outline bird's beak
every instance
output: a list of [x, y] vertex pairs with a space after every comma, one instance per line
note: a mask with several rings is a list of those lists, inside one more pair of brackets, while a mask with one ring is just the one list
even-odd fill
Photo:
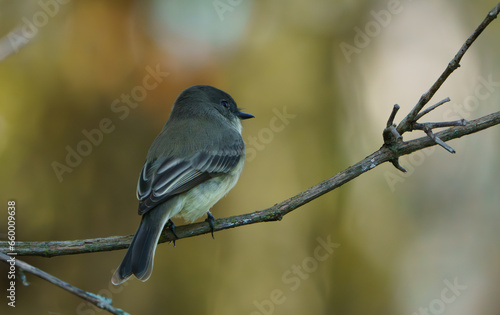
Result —
[[254, 116], [250, 114], [242, 112], [238, 112], [237, 115], [240, 119], [244, 120], [245, 119], [254, 118]]

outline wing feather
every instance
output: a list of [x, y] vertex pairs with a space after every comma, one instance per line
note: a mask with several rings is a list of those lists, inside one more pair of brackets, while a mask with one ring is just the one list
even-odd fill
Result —
[[137, 196], [140, 201], [139, 206], [139, 214], [143, 214], [176, 195], [183, 193], [211, 178], [230, 172], [237, 165], [241, 158], [244, 151], [244, 146], [243, 141], [240, 137], [234, 144], [219, 151], [200, 151], [192, 155], [186, 159], [172, 158], [161, 158], [151, 161], [145, 163], [140, 175], [137, 188]]

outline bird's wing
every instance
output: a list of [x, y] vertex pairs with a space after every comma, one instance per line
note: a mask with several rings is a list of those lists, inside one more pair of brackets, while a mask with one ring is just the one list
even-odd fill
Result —
[[142, 215], [155, 207], [159, 204], [177, 195], [187, 191], [205, 181], [213, 177], [221, 175], [230, 172], [240, 161], [244, 146], [243, 142], [240, 138], [236, 143], [219, 151], [201, 151], [194, 154], [190, 157], [186, 159], [172, 158], [159, 159], [145, 163], [140, 175], [137, 188], [137, 196], [140, 201], [139, 206], [139, 214]]

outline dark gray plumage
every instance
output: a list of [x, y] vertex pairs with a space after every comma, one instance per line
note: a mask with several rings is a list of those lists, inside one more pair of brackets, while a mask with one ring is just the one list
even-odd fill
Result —
[[239, 111], [235, 102], [229, 94], [210, 86], [198, 85], [184, 90], [176, 100], [169, 119], [158, 136], [152, 143], [138, 181], [137, 194], [139, 201], [139, 214], [143, 216], [140, 225], [123, 260], [112, 278], [112, 283], [116, 285], [125, 281], [133, 274], [141, 280], [146, 281], [151, 275], [155, 250], [160, 235], [166, 223], [174, 216], [180, 216], [190, 223], [204, 214], [235, 185], [242, 170], [245, 158], [245, 145], [241, 136], [241, 119], [251, 118], [254, 116]]

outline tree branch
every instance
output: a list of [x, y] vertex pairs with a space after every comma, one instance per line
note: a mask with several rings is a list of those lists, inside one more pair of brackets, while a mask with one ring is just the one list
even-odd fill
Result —
[[[433, 140], [426, 136], [411, 141], [395, 143], [391, 145], [384, 145], [378, 150], [334, 176], [292, 197], [264, 210], [215, 220], [215, 231], [224, 230], [261, 222], [278, 221], [290, 212], [350, 181], [374, 168], [379, 165], [397, 158], [436, 144]], [[127, 248], [132, 240], [133, 235], [127, 236], [116, 236], [81, 240], [67, 241], [25, 242], [16, 242], [16, 251], [19, 256], [37, 256], [50, 257], [64, 255], [116, 250]], [[449, 128], [436, 134], [442, 141], [447, 141], [465, 136], [491, 127], [500, 124], [500, 111], [468, 122], [463, 126], [458, 126]], [[180, 239], [210, 233], [210, 227], [205, 222], [176, 226], [176, 233]], [[176, 239], [171, 232], [165, 228], [159, 243], [170, 241]], [[1, 241], [0, 246], [0, 252], [8, 252], [8, 242]]]
[[494, 8], [490, 10], [485, 18], [482, 22], [465, 42], [440, 76], [427, 92], [423, 94], [415, 106], [411, 111], [400, 123], [397, 128], [397, 131], [401, 134], [407, 131], [412, 131], [411, 124], [416, 121], [416, 117], [423, 108], [430, 100], [453, 71], [460, 67], [460, 61], [468, 49], [488, 25], [498, 16], [500, 9], [500, 3], [498, 3]]
[[4, 261], [7, 263], [12, 263], [13, 266], [20, 268], [20, 269], [33, 274], [81, 298], [88, 301], [96, 306], [109, 312], [113, 314], [121, 315], [125, 315], [129, 314], [120, 309], [114, 308], [111, 304], [112, 300], [101, 296], [90, 293], [78, 288], [47, 273], [23, 261], [19, 260], [14, 256], [10, 256], [0, 252], [0, 260]]
[[[496, 125], [500, 124], [500, 111], [468, 122], [464, 120], [446, 123], [450, 128], [434, 134], [432, 128], [444, 127], [442, 123], [432, 124], [418, 124], [416, 120], [449, 100], [444, 100], [422, 112], [423, 108], [452, 72], [459, 66], [459, 62], [472, 43], [499, 13], [500, 9], [499, 2], [488, 14], [481, 24], [466, 41], [438, 79], [427, 92], [423, 94], [419, 101], [406, 117], [396, 127], [393, 122], [399, 106], [395, 106], [384, 132], [384, 145], [378, 150], [334, 176], [292, 197], [264, 210], [215, 220], [215, 231], [228, 229], [256, 223], [281, 220], [288, 213], [321, 196], [365, 173], [379, 165], [389, 161], [400, 170], [404, 171], [397, 161], [399, 157], [437, 144], [474, 133]], [[68, 241], [16, 242], [15, 250], [19, 256], [41, 256], [46, 257], [123, 249], [129, 247], [133, 235]], [[203, 222], [176, 227], [176, 233], [180, 239], [210, 233], [210, 228], [207, 223]], [[425, 129], [428, 136], [405, 142], [402, 138], [402, 133], [418, 129]], [[173, 234], [166, 228], [160, 239], [160, 243], [174, 240]], [[9, 248], [7, 241], [0, 241], [0, 252], [8, 253]]]

